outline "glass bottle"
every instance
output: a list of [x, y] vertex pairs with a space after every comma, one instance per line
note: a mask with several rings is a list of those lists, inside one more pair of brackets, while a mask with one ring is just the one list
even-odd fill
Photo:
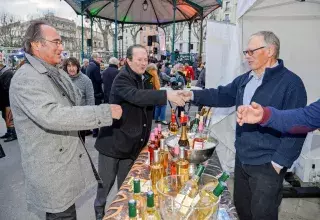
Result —
[[309, 178], [309, 183], [313, 186], [317, 185], [316, 184], [316, 175], [317, 177], [315, 169], [315, 164], [312, 164], [312, 170], [310, 171]]
[[176, 164], [179, 158], [179, 147], [177, 146], [175, 147], [174, 148], [174, 155], [170, 162], [170, 175], [177, 175], [177, 171]]
[[154, 160], [150, 167], [151, 178], [152, 188], [154, 192], [158, 192], [156, 190], [156, 183], [161, 179], [164, 177], [164, 170], [163, 166], [160, 162], [160, 157], [159, 150], [154, 150]]
[[183, 215], [187, 214], [189, 212], [189, 208], [192, 204], [193, 200], [198, 194], [198, 183], [201, 176], [204, 171], [205, 167], [203, 165], [199, 165], [199, 166], [196, 172], [192, 177], [191, 179], [187, 181], [178, 194], [175, 199], [177, 208], [178, 208], [180, 213]]
[[181, 183], [182, 184], [183, 184], [189, 180], [189, 163], [185, 158], [185, 149], [184, 147], [180, 147], [179, 156], [179, 158], [177, 162], [176, 161], [177, 175], [178, 175], [182, 176]]
[[155, 207], [154, 204], [154, 193], [152, 191], [148, 191], [147, 194], [147, 206], [145, 214], [143, 218], [143, 220], [160, 220], [161, 218], [159, 213]]
[[164, 139], [160, 139], [160, 162], [163, 166], [164, 170], [164, 176], [167, 176], [168, 163], [169, 153], [165, 146], [165, 141]]
[[130, 199], [128, 202], [129, 218], [131, 220], [138, 220], [137, 216], [136, 201], [134, 199]]
[[195, 136], [193, 143], [193, 149], [196, 150], [202, 150], [204, 148], [204, 144], [203, 133], [202, 135], [203, 131], [203, 122], [200, 122], [199, 124], [198, 131]]
[[145, 206], [145, 198], [142, 196], [141, 191], [140, 179], [136, 178], [135, 178], [133, 182], [134, 187], [133, 194], [133, 198], [136, 202], [136, 206], [137, 218], [141, 217], [144, 212]]
[[154, 133], [151, 133], [150, 138], [150, 142], [148, 146], [149, 160], [149, 161], [150, 166], [153, 162], [154, 158], [154, 151], [156, 147], [155, 144], [155, 140]]
[[155, 128], [154, 129], [155, 143], [157, 150], [159, 148], [160, 144], [160, 139], [158, 134], [159, 132], [157, 127]]
[[[184, 147], [189, 148], [189, 142], [187, 134], [187, 130], [185, 117], [184, 115], [182, 116], [181, 117], [181, 123], [182, 127], [181, 134], [180, 138], [178, 142], [179, 146], [180, 146]], [[180, 114], [182, 115], [182, 113]]]
[[162, 128], [161, 124], [159, 124], [157, 125], [158, 129], [158, 138], [160, 139], [164, 138], [163, 134], [162, 133]]
[[178, 132], [178, 124], [176, 122], [175, 112], [172, 108], [171, 117], [171, 122], [169, 124], [169, 131], [171, 135], [176, 135]]
[[196, 114], [196, 118], [191, 122], [190, 123], [190, 130], [192, 133], [196, 133], [197, 132], [200, 120], [200, 115], [198, 114]]

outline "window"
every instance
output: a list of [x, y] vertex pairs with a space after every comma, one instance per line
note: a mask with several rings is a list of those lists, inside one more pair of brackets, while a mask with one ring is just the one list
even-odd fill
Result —
[[224, 21], [226, 22], [230, 22], [230, 19], [229, 14], [225, 14], [225, 18]]
[[226, 4], [225, 9], [226, 11], [230, 10], [230, 1], [227, 1]]

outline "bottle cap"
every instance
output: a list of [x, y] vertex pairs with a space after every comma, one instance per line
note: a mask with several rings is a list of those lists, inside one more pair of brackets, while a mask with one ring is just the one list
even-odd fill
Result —
[[185, 157], [185, 148], [184, 147], [180, 147], [179, 150], [179, 157], [180, 159], [184, 159]]
[[200, 116], [200, 122], [204, 123], [203, 122], [204, 118], [203, 116]]
[[155, 141], [155, 134], [152, 132], [150, 135], [150, 139], [151, 141]]
[[215, 189], [213, 190], [213, 194], [217, 197], [219, 197], [222, 193], [226, 187], [226, 183], [224, 182], [219, 182]]
[[134, 186], [134, 193], [140, 193], [141, 192], [140, 179], [136, 178], [135, 178], [133, 182]]
[[129, 217], [132, 218], [136, 217], [137, 215], [136, 205], [136, 201], [132, 199], [131, 198], [128, 202], [129, 212]]
[[161, 150], [165, 150], [165, 139], [160, 139], [160, 148]]
[[158, 127], [154, 128], [154, 135], [158, 135], [158, 128], [156, 128]]
[[226, 171], [222, 173], [222, 174], [218, 179], [219, 182], [225, 182], [230, 176], [229, 172]]
[[158, 124], [158, 131], [161, 132], [162, 131], [162, 127], [161, 124]]
[[196, 174], [199, 178], [201, 176], [205, 169], [205, 166], [204, 166], [200, 164], [198, 167], [197, 172], [196, 170]]
[[147, 194], [147, 207], [151, 208], [154, 207], [154, 193], [152, 191], [148, 191]]

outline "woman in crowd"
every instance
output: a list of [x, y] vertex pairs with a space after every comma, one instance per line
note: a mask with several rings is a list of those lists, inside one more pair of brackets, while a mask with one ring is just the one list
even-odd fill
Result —
[[[153, 89], [158, 90], [160, 89], [160, 80], [158, 74], [158, 69], [155, 63], [150, 63], [147, 67], [146, 71], [152, 76], [151, 83], [152, 81]], [[155, 122], [157, 123], [161, 122], [164, 125], [168, 125], [168, 123], [165, 119], [166, 115], [166, 105], [162, 105], [164, 106], [156, 106], [155, 111], [155, 116], [154, 114]]]
[[[80, 65], [79, 61], [75, 58], [74, 57], [70, 57], [64, 61], [63, 68], [69, 75], [73, 83], [80, 89], [82, 96], [81, 105], [95, 105], [94, 96], [94, 92], [92, 83], [88, 76], [87, 76], [83, 73], [80, 70]], [[85, 142], [85, 135], [86, 131], [80, 131], [80, 135], [83, 141]]]

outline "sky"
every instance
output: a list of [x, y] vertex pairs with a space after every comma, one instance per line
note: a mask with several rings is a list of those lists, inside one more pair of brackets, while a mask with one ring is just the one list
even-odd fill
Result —
[[0, 14], [6, 12], [14, 15], [20, 20], [28, 20], [29, 16], [38, 17], [49, 12], [47, 11], [53, 12], [56, 16], [65, 18], [76, 21], [76, 23], [80, 23], [80, 16], [77, 16], [71, 7], [63, 0], [0, 0]]

